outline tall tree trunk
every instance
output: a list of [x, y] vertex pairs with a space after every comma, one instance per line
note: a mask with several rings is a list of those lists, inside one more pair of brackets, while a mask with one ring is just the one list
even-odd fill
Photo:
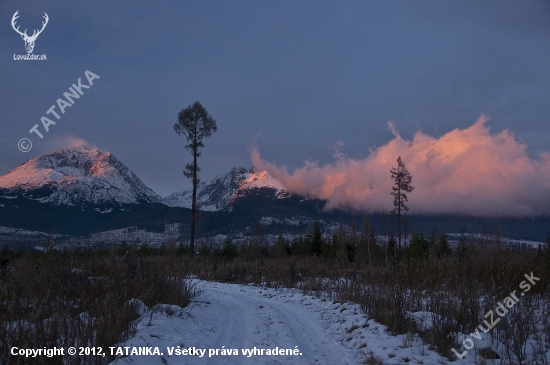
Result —
[[197, 149], [195, 148], [193, 152], [193, 185], [192, 202], [191, 223], [190, 242], [190, 246], [191, 254], [194, 255], [195, 253], [195, 248], [194, 243], [195, 233], [196, 211], [196, 204], [197, 182]]
[[[401, 248], [401, 205], [401, 191], [399, 188], [398, 193], [398, 204], [399, 202], [398, 209], [398, 243], [399, 251]], [[397, 245], [396, 247], [396, 258], [397, 256]]]

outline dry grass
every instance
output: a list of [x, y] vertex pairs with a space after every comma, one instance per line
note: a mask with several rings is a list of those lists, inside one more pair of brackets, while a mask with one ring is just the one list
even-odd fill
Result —
[[[136, 305], [129, 303], [130, 299], [137, 298], [150, 307], [159, 304], [173, 304], [183, 307], [187, 306], [194, 295], [194, 287], [184, 281], [186, 274], [182, 260], [175, 257], [140, 257], [130, 250], [123, 256], [115, 252], [62, 253], [56, 250], [49, 250], [44, 253], [22, 254], [3, 265], [0, 272], [0, 364], [27, 363], [21, 356], [11, 356], [9, 351], [12, 346], [23, 348], [101, 346], [104, 350], [126, 339], [135, 332], [135, 321], [139, 316]], [[66, 358], [41, 356], [32, 359], [32, 364], [106, 364], [114, 359], [108, 353], [105, 358], [94, 356]]]

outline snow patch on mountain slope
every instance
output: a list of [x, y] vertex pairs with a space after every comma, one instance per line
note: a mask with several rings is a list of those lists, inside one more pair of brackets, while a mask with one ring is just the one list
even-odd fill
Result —
[[97, 204], [113, 203], [124, 204], [133, 204], [141, 202], [159, 202], [161, 198], [149, 188], [130, 170], [109, 152], [103, 153], [97, 150], [82, 145], [32, 159], [13, 170], [0, 177], [0, 189], [4, 190], [4, 196], [16, 194], [45, 203], [74, 206], [90, 203]]
[[[199, 183], [197, 191], [197, 208], [204, 211], [216, 211], [224, 209], [229, 199], [222, 195], [217, 199], [213, 199], [203, 192], [206, 186], [204, 183]], [[182, 207], [191, 209], [192, 205], [192, 190], [184, 190], [186, 191], [176, 192], [161, 200], [162, 203], [171, 207]]]
[[242, 183], [240, 189], [244, 189], [259, 188], [268, 187], [273, 188], [277, 190], [284, 190], [284, 187], [280, 181], [270, 176], [266, 170], [256, 173], [247, 173], [246, 178]]

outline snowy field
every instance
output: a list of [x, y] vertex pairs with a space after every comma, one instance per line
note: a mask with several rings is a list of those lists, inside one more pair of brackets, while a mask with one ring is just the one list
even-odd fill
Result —
[[[123, 356], [116, 360], [112, 364], [269, 364], [361, 364], [371, 351], [384, 364], [447, 364], [449, 360], [428, 349], [416, 335], [406, 335], [392, 336], [386, 331], [386, 327], [366, 318], [357, 304], [348, 303], [336, 303], [301, 294], [295, 289], [273, 289], [251, 286], [198, 281], [203, 293], [190, 307], [182, 311], [170, 306], [167, 313], [145, 311], [135, 336], [112, 350], [121, 353], [131, 353], [133, 347], [150, 347], [152, 352], [158, 346], [158, 354], [146, 356], [135, 355]], [[459, 365], [476, 363], [472, 353], [462, 359], [451, 363]], [[282, 349], [293, 355], [271, 354]], [[199, 355], [189, 355], [189, 350], [195, 352]]]

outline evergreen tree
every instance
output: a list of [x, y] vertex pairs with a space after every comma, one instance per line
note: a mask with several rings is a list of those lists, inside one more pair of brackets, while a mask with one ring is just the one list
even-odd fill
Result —
[[279, 234], [279, 236], [276, 243], [275, 242], [274, 251], [274, 256], [278, 258], [282, 258], [288, 256], [290, 252], [290, 248], [287, 244], [282, 234]]
[[447, 237], [444, 233], [440, 233], [438, 241], [439, 245], [438, 258], [443, 259], [448, 257], [451, 253], [451, 247], [447, 239]]
[[424, 235], [420, 233], [414, 233], [412, 237], [411, 243], [405, 252], [404, 258], [408, 261], [413, 261], [420, 260], [428, 258], [429, 251], [430, 247], [430, 243], [428, 239]]
[[[397, 243], [395, 238], [393, 234], [391, 234], [391, 235], [387, 241], [386, 247], [387, 253], [386, 251], [387, 262], [388, 267], [390, 264], [392, 265], [396, 264], [398, 258], [397, 247]], [[388, 260], [388, 256], [389, 258], [389, 263]]]
[[221, 256], [226, 259], [231, 259], [229, 260], [236, 258], [238, 255], [238, 250], [237, 246], [233, 243], [232, 239], [228, 237], [228, 238], [225, 239], [224, 244], [221, 251]]
[[408, 200], [407, 193], [411, 193], [414, 189], [412, 185], [412, 176], [406, 168], [404, 163], [400, 156], [397, 160], [398, 165], [397, 168], [394, 167], [390, 170], [391, 176], [394, 181], [394, 185], [391, 193], [394, 197], [394, 208], [392, 212], [398, 219], [398, 240], [399, 248], [401, 248], [401, 213], [410, 210], [406, 204]]
[[313, 231], [311, 237], [311, 253], [317, 256], [321, 254], [322, 250], [323, 242], [322, 234], [319, 222], [315, 218], [313, 226]]
[[350, 241], [351, 242], [347, 242], [345, 247], [346, 249], [346, 255], [347, 259], [349, 262], [353, 262], [355, 260], [356, 254], [356, 246]]

